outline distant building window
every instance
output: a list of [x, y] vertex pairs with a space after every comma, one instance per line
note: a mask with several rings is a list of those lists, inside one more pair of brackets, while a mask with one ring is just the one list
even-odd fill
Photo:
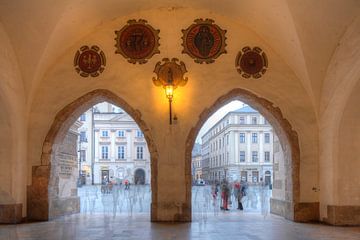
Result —
[[270, 152], [269, 151], [265, 151], [264, 160], [266, 162], [270, 162]]
[[252, 151], [252, 162], [258, 162], [258, 152], [256, 151]]
[[266, 124], [266, 125], [270, 123], [265, 119], [264, 120], [264, 124]]
[[257, 117], [252, 117], [252, 124], [255, 125], [257, 124]]
[[240, 143], [245, 143], [245, 133], [240, 133]]
[[229, 145], [229, 135], [226, 136], [227, 140], [227, 145]]
[[108, 131], [104, 130], [102, 131], [102, 135], [100, 136], [104, 137], [108, 137], [109, 135], [108, 136]]
[[109, 159], [109, 146], [102, 146], [101, 149], [101, 158], [104, 159]]
[[241, 124], [245, 124], [245, 117], [240, 117], [239, 120], [240, 125]]
[[86, 121], [86, 116], [84, 112], [80, 117], [80, 121]]
[[86, 133], [85, 131], [81, 131], [80, 134], [80, 142], [87, 142]]
[[118, 133], [118, 137], [125, 137], [125, 131], [123, 130], [119, 130]]
[[252, 133], [252, 143], [257, 143], [258, 141], [258, 137], [257, 133]]
[[80, 161], [86, 161], [86, 151], [84, 150], [80, 150]]
[[221, 144], [221, 139], [219, 139], [219, 148], [220, 150], [222, 145]]
[[240, 162], [245, 162], [245, 151], [240, 151]]
[[125, 146], [118, 146], [118, 159], [125, 159]]
[[137, 146], [137, 159], [143, 159], [143, 146]]
[[136, 136], [137, 137], [143, 137], [143, 135], [142, 131], [138, 130], [137, 129]]
[[265, 133], [264, 137], [265, 135], [265, 140], [264, 138], [265, 142], [266, 143], [270, 143], [270, 133]]

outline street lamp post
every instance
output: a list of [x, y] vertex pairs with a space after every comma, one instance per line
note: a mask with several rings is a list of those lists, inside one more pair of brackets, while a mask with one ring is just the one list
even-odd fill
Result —
[[80, 135], [79, 142], [78, 150], [79, 154], [79, 170], [78, 183], [78, 187], [81, 187], [82, 186], [81, 177], [81, 167], [82, 155], [81, 148], [81, 144], [82, 140]]
[[92, 120], [91, 127], [91, 182], [93, 186], [94, 184], [94, 167], [95, 149], [95, 139], [94, 122], [94, 105], [91, 109], [91, 122]]

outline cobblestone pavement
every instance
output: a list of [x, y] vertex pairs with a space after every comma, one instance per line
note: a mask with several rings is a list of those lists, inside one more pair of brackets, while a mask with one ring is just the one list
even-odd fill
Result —
[[64, 240], [78, 239], [85, 240], [114, 239], [145, 240], [149, 239], [156, 240], [185, 240], [189, 239], [204, 240], [233, 240], [237, 239], [246, 240], [344, 240], [360, 240], [360, 227], [335, 227], [319, 224], [305, 224], [295, 223], [276, 216], [270, 215], [264, 218], [263, 216], [257, 213], [244, 213], [229, 211], [231, 212], [221, 212], [217, 217], [209, 217], [206, 221], [187, 223], [170, 224], [166, 223], [152, 223], [149, 219], [149, 215], [140, 213], [129, 216], [120, 215], [115, 217], [101, 214], [86, 215], [82, 213], [59, 218], [48, 222], [42, 222], [14, 225], [0, 225], [0, 240]]
[[295, 223], [274, 215], [268, 214], [268, 202], [271, 192], [257, 187], [250, 187], [245, 198], [243, 199], [244, 211], [237, 211], [234, 196], [231, 197], [231, 203], [230, 211], [221, 211], [219, 206], [221, 201], [220, 196], [214, 199], [209, 186], [199, 186], [193, 187], [193, 222], [172, 224], [168, 223], [150, 223], [150, 199], [151, 193], [148, 186], [131, 186], [130, 190], [126, 190], [121, 187], [112, 189], [110, 193], [101, 193], [100, 186], [88, 186], [78, 189], [81, 197], [81, 213], [58, 218], [52, 221], [11, 225], [0, 225], [0, 240], [38, 240], [77, 239], [86, 240], [109, 239], [119, 239], [144, 240], [148, 239], [159, 240], [185, 240], [189, 239], [206, 240], [224, 240], [228, 239], [255, 240], [338, 240], [360, 240], [360, 227], [334, 227], [321, 224], [307, 224]]

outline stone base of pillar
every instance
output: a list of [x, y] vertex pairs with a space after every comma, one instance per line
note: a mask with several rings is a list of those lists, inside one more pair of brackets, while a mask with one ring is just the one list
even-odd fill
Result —
[[151, 206], [151, 221], [156, 222], [190, 222], [191, 220], [191, 210], [189, 206], [185, 203], [173, 202], [162, 202], [156, 204], [152, 203]]
[[0, 223], [3, 224], [13, 224], [20, 223], [22, 220], [22, 204], [0, 204]]
[[291, 220], [297, 222], [315, 222], [319, 221], [319, 203], [317, 202], [306, 202], [296, 203], [289, 201], [282, 200], [271, 198], [270, 201], [270, 212], [277, 215], [281, 216], [289, 220]]
[[360, 226], [360, 206], [338, 206], [330, 205], [328, 206], [327, 207], [327, 218], [324, 219], [324, 223], [325, 222], [332, 225], [343, 226]]

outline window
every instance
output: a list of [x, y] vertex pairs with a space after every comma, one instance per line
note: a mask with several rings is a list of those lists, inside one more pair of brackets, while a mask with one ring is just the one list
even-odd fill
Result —
[[220, 150], [222, 145], [221, 144], [221, 139], [219, 139], [219, 148]]
[[257, 118], [256, 117], [252, 117], [252, 124], [255, 125], [257, 124]]
[[245, 162], [245, 151], [240, 151], [240, 162]]
[[84, 112], [80, 117], [80, 121], [86, 121], [86, 116]]
[[79, 154], [80, 152], [80, 161], [86, 161], [86, 151], [84, 150], [80, 150]]
[[252, 162], [258, 162], [258, 152], [256, 151], [252, 151]]
[[245, 124], [245, 117], [240, 117], [239, 120], [240, 125], [241, 124]]
[[245, 143], [245, 133], [240, 133], [240, 143]]
[[142, 131], [138, 130], [137, 129], [136, 136], [137, 137], [143, 137], [143, 135]]
[[125, 131], [123, 130], [119, 130], [118, 133], [118, 137], [125, 137]]
[[81, 131], [80, 134], [80, 142], [87, 142], [86, 133], [85, 131]]
[[109, 146], [102, 146], [101, 149], [101, 158], [104, 159], [109, 159]]
[[266, 137], [264, 139], [265, 143], [270, 143], [270, 133], [265, 133], [264, 137]]
[[119, 146], [118, 147], [118, 159], [125, 159], [125, 146], [121, 146], [123, 145]]
[[257, 139], [258, 136], [257, 133], [252, 133], [252, 143], [257, 143], [258, 139], [257, 141], [258, 137]]
[[264, 120], [264, 124], [268, 125], [269, 123], [265, 118]]
[[270, 162], [270, 152], [269, 151], [265, 151], [264, 157], [264, 161], [266, 162]]
[[226, 136], [227, 140], [227, 145], [229, 145], [229, 135]]
[[108, 137], [108, 131], [104, 130], [102, 131], [102, 135], [100, 136], [104, 137]]
[[143, 159], [143, 146], [137, 146], [137, 159]]

